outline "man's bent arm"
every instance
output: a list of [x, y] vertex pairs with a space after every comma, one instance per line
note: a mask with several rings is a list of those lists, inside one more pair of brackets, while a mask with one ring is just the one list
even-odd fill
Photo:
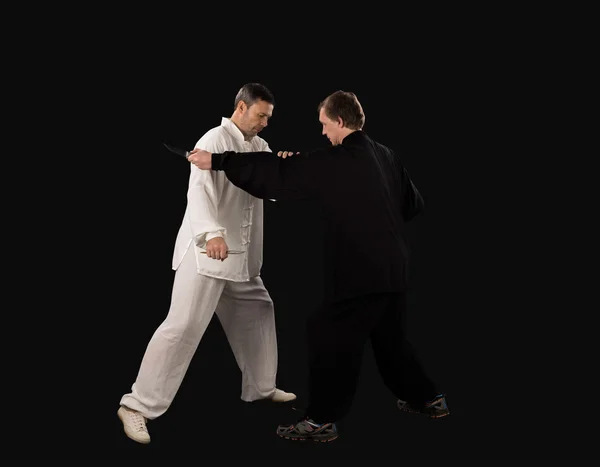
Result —
[[[190, 181], [187, 194], [189, 219], [194, 243], [201, 248], [205, 248], [208, 241], [216, 237], [224, 237], [226, 233], [225, 227], [218, 222], [218, 206], [219, 194], [213, 180], [210, 172], [200, 170], [196, 167], [191, 165]], [[197, 143], [196, 148], [201, 148], [207, 150], [222, 150], [223, 145], [217, 135], [206, 135]]]
[[423, 211], [424, 207], [424, 201], [422, 196], [412, 181], [406, 169], [402, 167], [402, 172], [401, 176], [402, 182], [402, 187], [404, 191], [403, 198], [404, 203], [402, 207], [402, 214], [405, 221], [407, 222], [411, 220]]

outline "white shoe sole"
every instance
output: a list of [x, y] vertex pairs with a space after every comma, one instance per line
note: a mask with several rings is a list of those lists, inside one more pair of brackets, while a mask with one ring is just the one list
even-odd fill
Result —
[[297, 398], [295, 394], [291, 393], [287, 393], [287, 395], [285, 396], [276, 396], [270, 399], [274, 402], [277, 403], [282, 403], [289, 402], [295, 400]]

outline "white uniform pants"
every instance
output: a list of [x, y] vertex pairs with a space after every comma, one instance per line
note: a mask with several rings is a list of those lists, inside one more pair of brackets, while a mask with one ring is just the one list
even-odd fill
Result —
[[139, 412], [148, 419], [154, 419], [165, 413], [171, 404], [183, 380], [193, 356], [214, 313], [218, 316], [242, 374], [241, 400], [251, 401], [271, 396], [275, 390], [277, 366], [277, 345], [273, 303], [260, 277], [254, 277], [248, 282], [236, 282], [208, 277], [197, 273], [194, 249], [191, 245], [175, 275], [170, 308], [167, 317], [154, 333], [148, 345], [131, 392], [122, 397], [120, 404]]

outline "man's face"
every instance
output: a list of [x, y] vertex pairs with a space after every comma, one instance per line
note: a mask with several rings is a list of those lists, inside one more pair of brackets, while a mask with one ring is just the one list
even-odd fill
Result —
[[321, 108], [319, 115], [319, 120], [322, 125], [322, 134], [326, 136], [330, 141], [333, 146], [337, 145], [342, 143], [343, 137], [341, 131], [343, 127], [341, 120], [335, 121], [330, 119], [326, 114], [324, 108]]
[[245, 103], [241, 103], [241, 113], [239, 121], [242, 132], [249, 137], [255, 136], [267, 126], [269, 118], [272, 116], [274, 106], [273, 105], [262, 100], [258, 100], [249, 107]]

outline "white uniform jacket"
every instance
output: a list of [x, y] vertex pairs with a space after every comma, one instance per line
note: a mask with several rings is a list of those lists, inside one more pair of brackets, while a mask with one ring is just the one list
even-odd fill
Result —
[[[190, 163], [190, 174], [186, 208], [183, 220], [176, 239], [172, 265], [174, 271], [178, 268], [188, 248], [193, 247], [195, 251], [198, 274], [239, 282], [247, 281], [260, 274], [263, 258], [263, 201], [234, 186], [226, 177], [223, 171], [200, 170]], [[265, 140], [257, 136], [246, 142], [242, 133], [230, 119], [222, 118], [221, 125], [210, 130], [197, 142], [196, 147], [210, 152], [219, 153], [226, 151], [246, 152], [271, 151]], [[209, 258], [203, 253], [207, 241], [221, 235], [228, 245], [229, 255], [224, 261]]]

